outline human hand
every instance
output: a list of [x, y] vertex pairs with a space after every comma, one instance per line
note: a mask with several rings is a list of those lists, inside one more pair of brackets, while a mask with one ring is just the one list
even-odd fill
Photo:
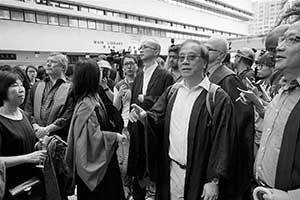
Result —
[[287, 192], [281, 190], [275, 189], [268, 189], [270, 192], [270, 194], [264, 194], [263, 196], [264, 200], [290, 200], [290, 199]]
[[46, 160], [47, 156], [47, 150], [40, 150], [33, 152], [29, 154], [24, 155], [26, 156], [26, 162], [29, 163], [37, 163], [44, 162]]
[[35, 131], [39, 130], [37, 129], [41, 127], [36, 123], [35, 123], [33, 124], [32, 124], [34, 131]]
[[103, 88], [104, 89], [108, 88], [107, 82], [107, 78], [103, 78], [100, 80], [100, 84]]
[[138, 97], [138, 101], [141, 103], [145, 102], [144, 101], [144, 95], [143, 94], [139, 94]]
[[127, 136], [123, 134], [117, 133], [117, 142], [120, 143], [124, 143], [127, 138]]
[[49, 128], [47, 127], [39, 127], [36, 131], [35, 133], [37, 138], [44, 138], [44, 137], [49, 135]]
[[143, 122], [143, 120], [147, 115], [146, 111], [144, 110], [139, 106], [135, 104], [132, 104], [131, 107], [133, 108], [130, 113], [129, 116], [130, 123], [131, 122], [137, 122], [139, 120]]
[[256, 105], [260, 105], [262, 104], [258, 97], [257, 96], [253, 91], [249, 90], [243, 90], [239, 88], [237, 88], [241, 93], [240, 92], [241, 101], [246, 104], [247, 103], [251, 102], [252, 103]]
[[216, 200], [218, 199], [219, 191], [219, 187], [216, 183], [210, 182], [208, 183], [206, 183], [203, 188], [203, 192], [201, 197], [205, 199], [203, 200]]

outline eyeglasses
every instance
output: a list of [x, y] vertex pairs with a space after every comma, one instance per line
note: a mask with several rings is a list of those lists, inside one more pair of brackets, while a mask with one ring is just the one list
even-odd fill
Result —
[[197, 57], [201, 57], [202, 56], [190, 55], [181, 55], [177, 58], [179, 58], [179, 62], [183, 62], [185, 59], [186, 58], [188, 62], [194, 61]]
[[137, 63], [133, 62], [128, 62], [124, 63], [124, 66], [133, 66]]
[[278, 43], [285, 42], [285, 43], [287, 46], [291, 46], [295, 44], [300, 42], [300, 37], [296, 36], [291, 36], [285, 37], [287, 36], [282, 36], [278, 38]]
[[177, 59], [178, 57], [179, 56], [175, 56], [171, 55], [170, 57], [169, 55], [169, 59]]
[[209, 47], [207, 47], [208, 51], [219, 52], [220, 50]]

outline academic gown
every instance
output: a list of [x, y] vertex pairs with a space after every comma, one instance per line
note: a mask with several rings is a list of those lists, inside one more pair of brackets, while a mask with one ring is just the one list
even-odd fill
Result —
[[235, 194], [239, 194], [243, 193], [250, 188], [251, 184], [251, 180], [253, 180], [253, 173], [254, 155], [253, 150], [255, 130], [254, 113], [254, 109], [252, 105], [244, 104], [240, 101], [236, 102], [240, 92], [236, 89], [239, 88], [246, 90], [247, 89], [238, 76], [232, 71], [223, 65], [218, 68], [214, 71], [210, 77], [210, 81], [220, 86], [229, 95], [234, 106], [236, 119], [237, 133], [239, 140], [239, 158], [237, 162], [239, 166], [237, 166], [237, 173], [235, 176], [235, 181], [234, 181], [237, 185], [236, 191], [234, 191]]
[[[224, 199], [225, 191], [225, 186], [231, 178], [231, 172], [232, 158], [234, 157], [235, 137], [235, 132], [233, 107], [229, 97], [220, 87], [216, 93], [215, 103], [212, 121], [206, 107], [206, 97], [207, 91], [203, 90], [194, 103], [190, 119], [188, 134], [188, 143], [187, 162], [184, 197], [185, 200], [200, 200], [204, 184], [211, 181], [214, 178], [219, 178], [220, 182], [220, 192], [219, 199]], [[157, 200], [170, 200], [170, 173], [169, 142], [169, 134], [171, 113], [177, 93], [168, 98], [169, 88], [160, 98], [148, 113], [146, 124], [146, 134], [148, 142], [148, 160], [149, 166], [158, 166], [159, 175], [157, 183]], [[164, 132], [157, 131], [162, 123], [164, 127]]]

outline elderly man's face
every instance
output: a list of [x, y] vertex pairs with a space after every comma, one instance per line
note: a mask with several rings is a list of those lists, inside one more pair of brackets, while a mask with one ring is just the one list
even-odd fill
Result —
[[59, 61], [58, 57], [56, 56], [49, 56], [47, 60], [46, 69], [45, 67], [46, 73], [50, 76], [60, 76], [64, 71], [64, 67]]
[[299, 71], [300, 65], [300, 22], [295, 22], [297, 23], [292, 24], [282, 37], [279, 39], [279, 43], [277, 49], [276, 61], [275, 68], [281, 70], [282, 70], [286, 73], [293, 74]]
[[191, 43], [186, 43], [181, 49], [179, 53], [179, 69], [181, 73], [183, 78], [187, 79], [192, 78], [197, 78], [201, 79], [202, 76], [205, 63], [204, 59], [201, 56], [201, 48], [198, 44], [190, 42]]
[[157, 51], [155, 47], [151, 42], [146, 41], [144, 42], [143, 42], [139, 49], [140, 53], [140, 57], [143, 61], [145, 60], [152, 59], [157, 56]]

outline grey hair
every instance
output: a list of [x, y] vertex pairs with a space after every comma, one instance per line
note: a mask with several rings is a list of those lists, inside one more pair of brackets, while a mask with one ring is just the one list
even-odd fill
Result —
[[67, 56], [59, 52], [54, 52], [50, 53], [48, 57], [56, 57], [58, 61], [64, 68], [64, 72], [66, 72], [68, 65], [68, 60]]

